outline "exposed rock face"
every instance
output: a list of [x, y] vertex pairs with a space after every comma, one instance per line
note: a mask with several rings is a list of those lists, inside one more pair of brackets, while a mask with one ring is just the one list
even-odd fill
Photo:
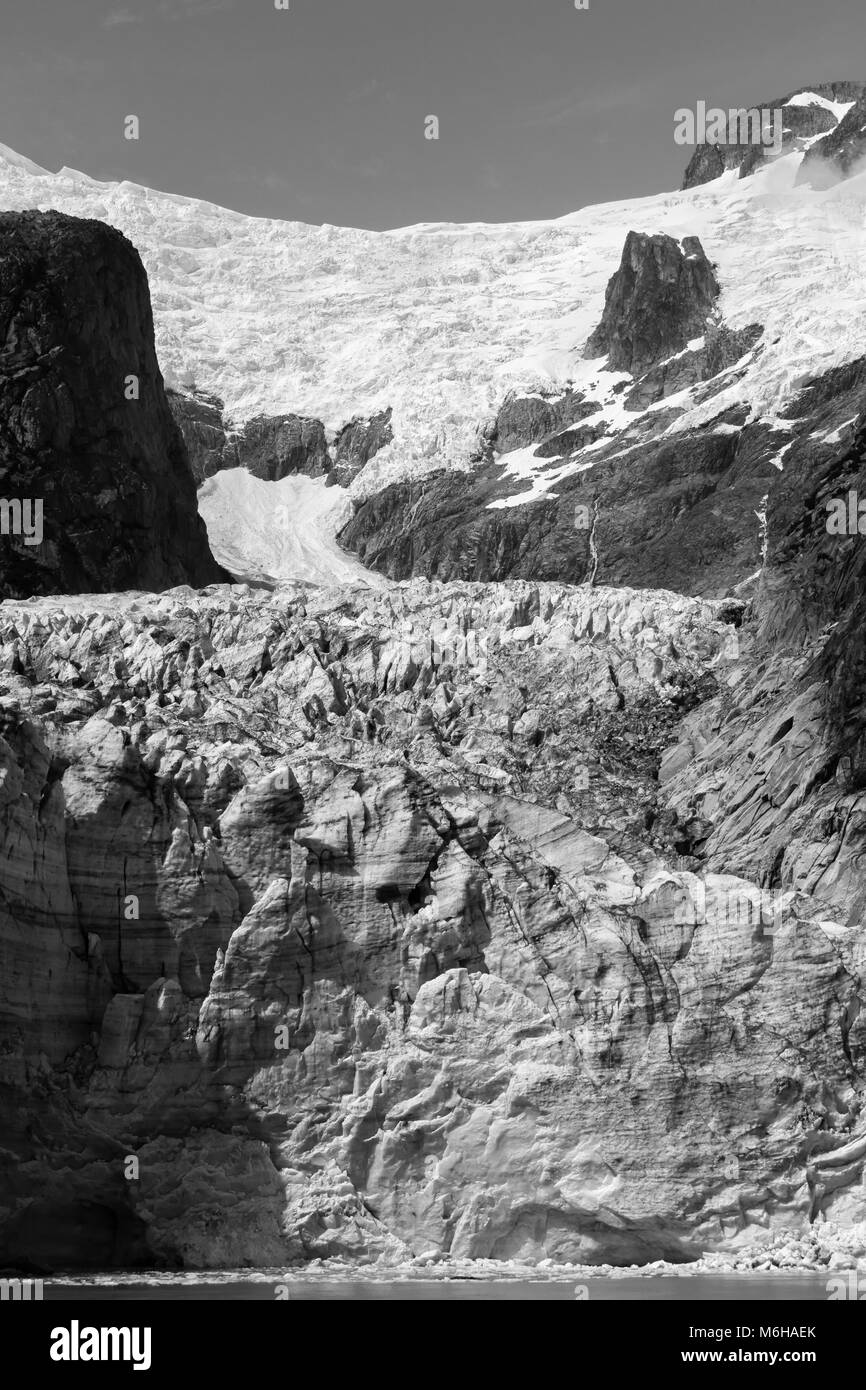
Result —
[[327, 482], [348, 486], [360, 473], [368, 461], [393, 439], [393, 431], [391, 426], [392, 408], [373, 415], [367, 420], [358, 420], [348, 423], [338, 434], [333, 447], [334, 465]]
[[[762, 578], [762, 634], [792, 648], [814, 638], [828, 624], [849, 616], [862, 592], [861, 574], [862, 550], [860, 534], [838, 536], [827, 531], [828, 500], [847, 497], [851, 490], [866, 499], [862, 470], [864, 447], [862, 409], [866, 393], [866, 358], [804, 384], [804, 388], [787, 410], [794, 419], [812, 421], [811, 437], [801, 436], [785, 456], [785, 468], [769, 498], [768, 564]], [[833, 429], [840, 416], [849, 421], [847, 430]]]
[[490, 503], [502, 495], [501, 467], [490, 465], [472, 474], [439, 473], [421, 480], [393, 484], [363, 502], [339, 537], [341, 545], [356, 554], [367, 566], [398, 580], [417, 575], [444, 580], [461, 579], [486, 581], [529, 574], [538, 579], [558, 578], [574, 584], [586, 579], [590, 558], [587, 531], [575, 532], [573, 511], [547, 499], [528, 508], [490, 508]]
[[[762, 580], [761, 637], [783, 649], [795, 651], [802, 662], [804, 687], [822, 682], [822, 719], [826, 758], [824, 776], [832, 772], [835, 789], [851, 794], [866, 788], [866, 712], [863, 705], [863, 685], [866, 674], [866, 505], [866, 455], [866, 418], [858, 416], [849, 445], [826, 446], [816, 453], [803, 447], [793, 450], [784, 476], [786, 485], [771, 496], [769, 561]], [[866, 823], [858, 813], [843, 827], [837, 820], [836, 829], [849, 844], [866, 836]], [[863, 403], [863, 362], [858, 372], [836, 373], [836, 385], [856, 383], [853, 394]], [[804, 817], [797, 820], [798, 843], [785, 846], [783, 853], [793, 860], [809, 830]], [[827, 527], [833, 507], [842, 504], [847, 523], [843, 534]], [[828, 863], [810, 866], [812, 875], [825, 872], [831, 882], [837, 873]], [[858, 910], [866, 910], [866, 882], [859, 887]], [[796, 744], [797, 730], [791, 728], [791, 745]]]
[[[296, 597], [221, 590], [136, 603], [5, 605], [0, 616], [4, 727], [0, 934], [4, 943], [4, 1140], [0, 1258], [44, 1269], [75, 1263], [86, 1219], [104, 1229], [99, 1264], [266, 1265], [336, 1253], [360, 1262], [422, 1255], [628, 1262], [729, 1248], [748, 1228], [783, 1225], [805, 1233], [816, 1210], [844, 1222], [857, 1210], [859, 1108], [866, 1055], [857, 861], [864, 794], [807, 782], [811, 848], [755, 875], [720, 866], [718, 794], [708, 792], [709, 767], [730, 800], [749, 725], [767, 832], [799, 815], [782, 772], [797, 752], [783, 726], [790, 694], [760, 675], [773, 654], [738, 606], [667, 594], [529, 584], [432, 586], [417, 582], [394, 593]], [[813, 717], [808, 755], [817, 768], [828, 755], [819, 714]], [[772, 915], [774, 887], [788, 891], [782, 916]], [[139, 1158], [139, 1179], [123, 1180], [127, 1156]], [[804, 708], [821, 709], [816, 676]]]
[[[516, 501], [531, 485], [506, 457], [497, 461], [492, 445], [497, 436], [495, 421], [489, 426], [487, 461], [470, 473], [445, 472], [389, 486], [361, 503], [339, 540], [367, 565], [399, 581], [416, 574], [443, 580], [499, 580], [517, 578], [671, 587], [718, 599], [754, 582], [762, 568], [767, 529], [766, 506], [777, 507], [797, 472], [831, 465], [853, 433], [852, 422], [861, 408], [866, 372], [860, 360], [802, 382], [800, 392], [779, 409], [774, 423], [751, 420], [750, 402], [739, 398], [739, 384], [750, 362], [765, 349], [760, 324], [735, 330], [719, 322], [708, 324], [701, 346], [675, 354], [643, 373], [623, 394], [625, 409], [635, 412], [634, 422], [608, 436], [592, 414], [582, 423], [546, 433], [532, 451], [551, 478], [544, 491]], [[709, 403], [719, 396], [718, 414], [699, 430], [677, 427], [678, 406], [664, 406], [666, 396], [691, 384], [691, 400]], [[544, 398], [517, 398], [524, 433], [505, 436], [509, 445], [552, 423]], [[584, 410], [577, 393], [568, 395], [568, 407], [576, 416]], [[514, 406], [506, 400], [505, 419]]]
[[[674, 587], [708, 597], [722, 597], [754, 578], [761, 567], [763, 503], [776, 478], [779, 451], [790, 442], [786, 434], [763, 423], [748, 424], [750, 408], [733, 391], [763, 348], [760, 323], [734, 329], [720, 321], [714, 303], [720, 289], [699, 241], [628, 234], [620, 268], [608, 284], [603, 320], [586, 349], [587, 355], [608, 351], [607, 367], [632, 373], [634, 384], [622, 380], [611, 388], [636, 421], [614, 427], [592, 389], [508, 394], [496, 415], [480, 428], [472, 472], [444, 472], [395, 483], [363, 500], [339, 540], [367, 565], [398, 581], [419, 573], [429, 578], [491, 581], [514, 578]], [[655, 410], [666, 398], [688, 389], [694, 405], [724, 394], [727, 403], [700, 429], [671, 429], [683, 406]], [[508, 456], [517, 449], [548, 462], [527, 481], [524, 456], [513, 473]]]
[[865, 90], [862, 83], [842, 82], [816, 85], [768, 103], [759, 103], [756, 109], [782, 113], [783, 129], [781, 149], [744, 141], [740, 138], [743, 132], [737, 121], [728, 123], [727, 139], [711, 144], [701, 143], [696, 147], [687, 167], [682, 187], [688, 189], [713, 181], [728, 169], [738, 169], [740, 179], [752, 174], [768, 160], [793, 151], [807, 148], [807, 143], [815, 137], [836, 131], [839, 122], [833, 112], [821, 103], [791, 104], [792, 98], [807, 93], [838, 103], [855, 102], [862, 98]]
[[41, 503], [44, 535], [4, 534], [0, 539], [0, 594], [7, 596], [119, 589], [162, 589], [182, 583], [200, 585], [227, 578], [211, 556], [205, 528], [196, 511], [195, 492], [182, 441], [168, 407], [154, 349], [152, 316], [146, 276], [137, 252], [120, 233], [100, 223], [49, 213], [0, 214], [0, 490], [5, 498]]
[[232, 428], [225, 421], [221, 399], [201, 392], [187, 393], [168, 391], [169, 404], [187, 446], [193, 475], [197, 485], [221, 470], [244, 466], [254, 476], [273, 482], [295, 473], [315, 478], [324, 477], [329, 485], [349, 486], [371, 458], [392, 439], [391, 409], [344, 426], [330, 448], [324, 426], [320, 420], [291, 414], [253, 417], [240, 428]]
[[690, 340], [702, 335], [713, 313], [720, 288], [698, 238], [686, 236], [681, 245], [670, 236], [628, 232], [619, 269], [608, 284], [601, 322], [587, 343], [584, 356], [592, 358], [608, 354], [608, 367], [638, 376], [657, 363], [684, 349]]
[[261, 416], [247, 421], [237, 441], [238, 458], [241, 465], [256, 477], [272, 481], [278, 480], [292, 473], [301, 473], [311, 477], [323, 477], [331, 470], [331, 463], [324, 428], [320, 421], [289, 414], [275, 417]]
[[793, 445], [785, 460], [784, 483], [770, 500], [767, 563], [746, 638], [723, 691], [685, 719], [678, 743], [664, 757], [660, 773], [664, 799], [680, 820], [693, 814], [711, 827], [700, 852], [710, 870], [720, 865], [764, 884], [788, 885], [824, 905], [825, 920], [807, 930], [797, 921], [773, 938], [810, 982], [824, 970], [851, 969], [858, 982], [854, 998], [844, 990], [820, 1026], [846, 1050], [854, 1037], [844, 1097], [827, 1086], [818, 1114], [818, 1145], [809, 1166], [816, 1209], [828, 1199], [853, 1216], [863, 1209], [851, 1185], [862, 1180], [861, 1143], [834, 1162], [825, 1130], [847, 1130], [862, 1138], [864, 1012], [860, 990], [863, 977], [866, 892], [861, 866], [866, 840], [866, 732], [862, 696], [866, 665], [864, 646], [864, 554], [861, 534], [828, 534], [826, 501], [866, 493], [866, 438], [862, 416], [851, 446], [809, 450], [805, 442]]
[[729, 123], [726, 139], [712, 144], [701, 143], [696, 148], [686, 170], [682, 187], [687, 190], [713, 180], [729, 169], [737, 169], [741, 178], [749, 177], [768, 160], [804, 147], [804, 141], [834, 129], [837, 123], [835, 115], [825, 107], [818, 104], [790, 107], [778, 102], [762, 109], [771, 113], [770, 119], [779, 119], [773, 114], [781, 109], [783, 124], [781, 148], [773, 147], [771, 131], [766, 132], [770, 143], [752, 143], [753, 137], [742, 141], [738, 122]]
[[515, 392], [508, 393], [497, 413], [492, 428], [486, 436], [490, 444], [501, 454], [546, 440], [566, 427], [588, 418], [599, 411], [597, 404], [586, 400], [578, 393], [569, 389], [561, 394], [523, 396]]
[[[519, 577], [582, 583], [592, 576], [597, 583], [657, 587], [665, 585], [719, 599], [761, 568], [761, 536], [757, 518], [763, 498], [779, 477], [772, 460], [790, 439], [765, 425], [744, 426], [746, 412], [740, 410], [705, 428], [662, 439], [619, 437], [596, 456], [593, 469], [562, 478], [554, 494], [519, 506], [498, 507], [490, 505], [515, 490], [514, 480], [504, 479], [501, 466], [491, 465], [472, 474], [443, 473], [415, 482], [394, 484], [362, 503], [339, 539], [367, 565], [397, 580], [417, 573], [429, 578], [487, 580]], [[539, 446], [537, 455], [553, 459], [585, 444], [568, 429]]]
[[806, 184], [818, 189], [831, 187], [836, 183], [863, 169], [866, 158], [866, 93], [864, 93], [839, 124], [827, 135], [812, 145], [806, 152], [795, 179], [798, 185]]
[[[659, 401], [701, 382], [714, 381], [753, 350], [763, 335], [763, 327], [759, 324], [748, 325], [745, 329], [734, 331], [722, 324], [708, 324], [703, 347], [681, 352], [649, 369], [638, 381], [625, 397], [626, 409], [642, 411]], [[717, 389], [722, 390], [731, 384], [729, 378], [717, 382]]]
[[188, 393], [170, 390], [167, 394], [169, 406], [184, 438], [193, 476], [197, 485], [221, 470], [239, 466], [237, 444], [229, 435], [223, 419], [223, 402], [217, 397], [200, 392]]

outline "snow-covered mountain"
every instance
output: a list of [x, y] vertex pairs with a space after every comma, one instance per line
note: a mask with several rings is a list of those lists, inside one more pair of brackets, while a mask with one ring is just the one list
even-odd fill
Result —
[[[612, 425], [622, 417], [610, 380], [581, 352], [599, 317], [605, 289], [629, 230], [698, 236], [719, 270], [724, 320], [735, 328], [757, 320], [766, 325], [766, 348], [742, 387], [757, 415], [772, 416], [802, 376], [830, 368], [860, 353], [866, 286], [863, 234], [866, 215], [866, 176], [860, 175], [821, 193], [794, 184], [802, 153], [792, 153], [743, 180], [733, 171], [702, 187], [582, 209], [559, 219], [507, 224], [428, 224], [381, 232], [255, 218], [199, 201], [126, 183], [102, 183], [67, 167], [52, 175], [0, 146], [0, 209], [49, 208], [106, 221], [122, 230], [139, 250], [150, 279], [160, 363], [169, 385], [196, 386], [220, 396], [235, 423], [254, 415], [293, 412], [317, 417], [334, 430], [351, 418], [393, 406], [394, 442], [371, 462], [354, 489], [366, 492], [407, 471], [467, 463], [478, 423], [495, 411], [508, 388], [594, 384]], [[674, 430], [700, 422], [725, 404], [725, 398], [678, 418]]]
[[[541, 513], [524, 504], [558, 498], [569, 479], [602, 477], [602, 465], [645, 440], [670, 440], [681, 452], [698, 431], [763, 429], [762, 457], [780, 466], [793, 437], [782, 415], [803, 383], [860, 356], [866, 298], [866, 175], [852, 167], [828, 189], [803, 185], [802, 164], [825, 141], [844, 136], [860, 108], [853, 84], [839, 84], [840, 101], [808, 89], [786, 99], [786, 151], [777, 160], [727, 168], [720, 176], [679, 191], [587, 208], [557, 219], [509, 224], [428, 224], [381, 232], [262, 219], [126, 182], [105, 184], [66, 167], [54, 175], [0, 145], [0, 209], [51, 208], [115, 225], [138, 247], [150, 280], [159, 362], [169, 387], [219, 398], [228, 439], [255, 417], [260, 437], [273, 441], [287, 419], [294, 438], [318, 429], [318, 454], [346, 423], [391, 412], [388, 441], [342, 477], [357, 504], [381, 494], [383, 488], [447, 470], [474, 475], [485, 451], [502, 466], [494, 485], [460, 497], [459, 513], [490, 536], [484, 546], [504, 556], [495, 566], [473, 554], [430, 559], [413, 541], [416, 523], [432, 521], [416, 493], [392, 494], [346, 534], [360, 558], [399, 579], [411, 574], [501, 579], [519, 573], [510, 556], [548, 543], [526, 536]], [[716, 316], [732, 334], [760, 325], [761, 343], [709, 391], [671, 385], [637, 400], [625, 394], [630, 375], [585, 352], [628, 232], [699, 239], [721, 286]], [[206, 487], [198, 498], [216, 557], [236, 573], [313, 582], [330, 573], [347, 513], [342, 489], [285, 480], [280, 499], [234, 480]], [[591, 432], [537, 449], [537, 430], [486, 445], [508, 393], [555, 400], [568, 390], [592, 416]], [[315, 512], [315, 524], [300, 546], [276, 518], [286, 504], [299, 521]], [[246, 550], [240, 557], [229, 494], [256, 523], [246, 526]], [[610, 581], [667, 583], [664, 574], [609, 573]], [[581, 579], [584, 573], [558, 561], [542, 572], [546, 578]], [[685, 180], [709, 177], [703, 145]], [[742, 500], [747, 515], [762, 511], [763, 485]], [[252, 472], [277, 478], [297, 470], [284, 463]], [[743, 149], [731, 145], [723, 159], [737, 164]], [[842, 140], [850, 164], [857, 131]], [[738, 581], [758, 567], [744, 557]]]

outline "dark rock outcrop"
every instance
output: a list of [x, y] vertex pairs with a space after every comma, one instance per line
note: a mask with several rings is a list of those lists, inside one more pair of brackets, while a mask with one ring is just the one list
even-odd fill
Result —
[[258, 416], [247, 421], [242, 432], [237, 439], [238, 462], [256, 477], [271, 481], [277, 481], [291, 474], [301, 473], [313, 478], [326, 477], [332, 468], [323, 424], [317, 419], [288, 414], [276, 416]]
[[[769, 536], [767, 563], [761, 586], [761, 635], [766, 639], [795, 648], [804, 645], [830, 623], [840, 623], [827, 650], [847, 649], [847, 671], [849, 680], [866, 665], [866, 536], [857, 531], [840, 535], [828, 531], [829, 501], [843, 500], [847, 516], [849, 494], [866, 502], [866, 420], [861, 412], [847, 440], [820, 443], [803, 433], [786, 455], [784, 469], [770, 495], [768, 512]], [[866, 366], [863, 361], [835, 371], [806, 389], [790, 410], [802, 411], [826, 390], [848, 386], [837, 395], [824, 400], [810, 419], [818, 426], [839, 419], [839, 406], [863, 410]], [[838, 684], [834, 692], [847, 706], [862, 705], [862, 686], [854, 679], [855, 700], [843, 695]], [[866, 716], [861, 708], [858, 715], [866, 728]]]
[[797, 185], [808, 185], [817, 189], [829, 188], [866, 166], [866, 94], [863, 94], [843, 119], [830, 133], [810, 147], [805, 154], [795, 180]]
[[628, 371], [637, 378], [655, 364], [683, 350], [691, 339], [703, 335], [714, 311], [720, 287], [698, 237], [685, 237], [681, 245], [673, 238], [663, 234], [649, 235], [632, 231], [627, 236], [619, 269], [608, 283], [602, 320], [586, 344], [584, 356], [591, 359], [607, 353], [609, 369]]
[[606, 432], [605, 425], [588, 419], [586, 423], [569, 426], [545, 437], [533, 451], [534, 457], [555, 459], [564, 457], [582, 449], [604, 436]]
[[684, 190], [713, 181], [721, 176], [728, 167], [739, 167], [746, 153], [738, 146], [701, 143], [696, 146], [687, 166], [682, 186]]
[[232, 430], [225, 419], [223, 401], [218, 397], [200, 392], [188, 394], [171, 391], [168, 403], [186, 441], [192, 472], [197, 484], [223, 470], [242, 467], [255, 476], [270, 481], [277, 481], [290, 474], [300, 473], [312, 477], [330, 476], [332, 465], [323, 424], [318, 419], [290, 414], [252, 417], [242, 428]]
[[167, 397], [172, 413], [184, 438], [194, 479], [197, 485], [220, 471], [239, 466], [236, 440], [228, 434], [223, 417], [223, 401], [218, 397], [198, 391], [189, 394], [168, 390]]
[[356, 554], [365, 565], [398, 580], [415, 575], [444, 580], [456, 578], [490, 581], [502, 575], [559, 575], [565, 582], [580, 583], [586, 576], [590, 558], [587, 532], [577, 533], [564, 508], [550, 499], [525, 507], [490, 509], [490, 502], [514, 489], [502, 487], [500, 465], [490, 464], [472, 473], [438, 472], [421, 479], [396, 482], [363, 502], [339, 537], [341, 545]]
[[[506, 507], [490, 505], [517, 496], [530, 485], [509, 474], [506, 464], [491, 461], [470, 473], [445, 472], [393, 484], [361, 503], [339, 540], [369, 566], [399, 581], [417, 575], [440, 580], [538, 579], [661, 587], [720, 598], [762, 570], [766, 517], [769, 513], [770, 555], [790, 525], [792, 554], [803, 543], [803, 495], [819, 489], [826, 470], [830, 476], [855, 435], [851, 422], [862, 409], [866, 380], [866, 359], [803, 381], [801, 391], [780, 414], [788, 428], [749, 421], [749, 403], [732, 404], [705, 426], [665, 437], [669, 411], [653, 410], [592, 450], [592, 468], [571, 473], [531, 502]], [[792, 619], [819, 570], [830, 572], [830, 561], [806, 554], [803, 561], [812, 579], [781, 567], [765, 572], [764, 584], [777, 583], [782, 616], [772, 620], [773, 641], [789, 625], [800, 641], [816, 624]], [[701, 352], [703, 371], [737, 361], [759, 330], [757, 324], [743, 330], [712, 329]], [[590, 421], [549, 436], [533, 451], [541, 459], [578, 461], [595, 432]], [[696, 390], [709, 396], [737, 379], [730, 366]], [[842, 479], [834, 484], [844, 497], [856, 484]], [[655, 380], [653, 368], [633, 389], [635, 393]], [[788, 521], [780, 518], [790, 505], [795, 509]], [[576, 508], [585, 522], [575, 524]]]
[[[724, 390], [732, 381], [724, 374], [754, 348], [764, 332], [761, 324], [752, 324], [741, 330], [734, 331], [722, 324], [709, 324], [706, 330], [704, 347], [683, 352], [666, 361], [659, 363], [642, 376], [625, 397], [626, 409], [640, 411], [669, 396], [701, 382], [714, 382], [715, 391]], [[704, 398], [712, 395], [714, 391], [706, 391]]]
[[[211, 556], [204, 523], [197, 514], [194, 486], [182, 439], [168, 405], [156, 357], [147, 277], [137, 252], [120, 232], [96, 221], [31, 211], [0, 214], [0, 493], [11, 509], [0, 540], [0, 594], [12, 596], [133, 589], [159, 590], [185, 583], [199, 586], [229, 578]], [[16, 508], [31, 519], [30, 535], [21, 533]], [[40, 538], [34, 524], [41, 507], [43, 533]]]
[[858, 412], [862, 406], [862, 400], [866, 393], [866, 357], [862, 357], [816, 376], [809, 376], [801, 382], [798, 394], [779, 413], [781, 418], [793, 421], [815, 417], [819, 425], [823, 423], [825, 411], [829, 407], [833, 416], [843, 412]]
[[[863, 699], [866, 668], [866, 547], [858, 526], [859, 503], [866, 498], [866, 420], [861, 412], [852, 433], [826, 429], [849, 414], [853, 399], [863, 410], [863, 367], [837, 370], [809, 386], [791, 408], [798, 425], [768, 499], [766, 559], [749, 617], [742, 630], [740, 661], [727, 682], [729, 689], [687, 719], [678, 743], [662, 760], [661, 781], [670, 808], [681, 820], [694, 815], [713, 824], [700, 852], [705, 867], [743, 874], [781, 891], [793, 886], [823, 903], [825, 942], [833, 948], [849, 934], [861, 952], [866, 895], [862, 866], [866, 845], [866, 716]], [[864, 1013], [859, 1002], [850, 1013], [828, 1020], [827, 1032], [838, 1028], [847, 1044], [863, 1032]], [[811, 1178], [817, 1205], [829, 1191], [858, 1179], [860, 1169], [854, 1161], [837, 1185], [821, 1175], [820, 1155]], [[841, 505], [847, 523], [838, 534], [828, 528], [830, 504]], [[819, 1114], [819, 1129], [833, 1127], [832, 1108]], [[858, 1065], [852, 1055], [851, 1076], [859, 1091]], [[796, 925], [787, 942], [800, 946]]]
[[325, 428], [319, 419], [292, 414], [253, 417], [238, 429], [231, 428], [224, 417], [224, 403], [219, 397], [198, 391], [187, 393], [168, 391], [169, 405], [186, 443], [192, 473], [197, 485], [221, 470], [243, 467], [255, 476], [273, 482], [295, 473], [317, 478], [324, 477], [328, 485], [348, 486], [374, 455], [392, 439], [391, 408], [365, 419], [352, 421], [339, 432], [333, 446], [329, 449]]
[[710, 182], [729, 169], [737, 169], [740, 179], [753, 173], [771, 157], [776, 157], [802, 147], [805, 140], [836, 128], [836, 119], [832, 112], [820, 105], [798, 106], [788, 107], [778, 101], [759, 109], [771, 112], [782, 110], [783, 130], [781, 147], [777, 150], [772, 143], [764, 144], [740, 139], [736, 121], [728, 125], [728, 138], [717, 143], [702, 143], [698, 145], [687, 167], [682, 187], [688, 189]]
[[[503, 479], [501, 466], [491, 465], [470, 474], [440, 473], [419, 480], [395, 483], [362, 503], [339, 540], [368, 566], [399, 580], [415, 575], [444, 580], [542, 579], [581, 583], [592, 577], [596, 583], [662, 587], [721, 599], [761, 566], [761, 539], [756, 514], [777, 473], [770, 460], [780, 447], [779, 436], [762, 424], [743, 428], [726, 418], [703, 429], [684, 432], [672, 439], [647, 440], [632, 449], [612, 440], [610, 459], [600, 455], [593, 469], [559, 481], [552, 494], [523, 505], [493, 508], [491, 503], [518, 490], [514, 480]], [[590, 524], [576, 528], [575, 517], [578, 506]], [[559, 452], [555, 436], [546, 447]]]
[[565, 427], [577, 423], [598, 413], [598, 403], [586, 400], [580, 393], [569, 388], [564, 392], [545, 394], [541, 392], [531, 395], [523, 395], [514, 391], [508, 393], [498, 411], [492, 426], [485, 436], [491, 447], [499, 453], [506, 453], [547, 439]]
[[727, 170], [737, 169], [741, 178], [747, 177], [772, 157], [804, 148], [806, 141], [826, 132], [835, 132], [837, 125], [836, 116], [821, 104], [789, 105], [792, 98], [806, 92], [837, 102], [859, 101], [866, 89], [863, 83], [842, 82], [821, 84], [799, 90], [768, 103], [759, 103], [755, 109], [770, 111], [782, 110], [783, 130], [781, 150], [777, 152], [773, 146], [743, 142], [739, 137], [743, 132], [729, 121], [725, 140], [710, 144], [704, 143], [697, 145], [686, 169], [682, 187], [687, 190], [714, 180]]
[[392, 407], [365, 419], [355, 420], [344, 426], [337, 436], [333, 446], [333, 468], [327, 479], [329, 485], [348, 486], [361, 472], [369, 460], [393, 439], [393, 430], [391, 425]]

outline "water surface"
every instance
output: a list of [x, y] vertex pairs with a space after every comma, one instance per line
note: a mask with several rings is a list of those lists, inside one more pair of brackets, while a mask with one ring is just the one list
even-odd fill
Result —
[[160, 1301], [180, 1300], [247, 1301], [275, 1301], [278, 1296], [289, 1301], [687, 1301], [828, 1301], [828, 1273], [641, 1276], [590, 1278], [559, 1276], [545, 1279], [464, 1277], [452, 1278], [358, 1278], [354, 1273], [345, 1279], [325, 1277], [311, 1279], [298, 1275], [276, 1273], [271, 1277], [164, 1275], [137, 1278], [133, 1275], [119, 1275], [117, 1281], [77, 1279], [45, 1280], [45, 1300]]

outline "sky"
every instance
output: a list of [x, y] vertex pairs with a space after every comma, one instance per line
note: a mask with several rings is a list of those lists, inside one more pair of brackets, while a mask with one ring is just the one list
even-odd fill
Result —
[[[866, 4], [855, 0], [592, 0], [580, 11], [572, 0], [291, 0], [279, 11], [274, 0], [0, 0], [0, 142], [53, 171], [66, 164], [100, 179], [125, 180], [208, 200], [253, 215], [380, 229], [431, 221], [507, 221], [558, 216], [582, 206], [678, 188], [690, 152], [674, 142], [674, 111], [701, 101], [724, 108], [766, 104], [809, 82], [866, 78]], [[124, 139], [126, 116], [139, 118], [139, 140]], [[439, 140], [424, 138], [429, 116], [439, 119]]]

